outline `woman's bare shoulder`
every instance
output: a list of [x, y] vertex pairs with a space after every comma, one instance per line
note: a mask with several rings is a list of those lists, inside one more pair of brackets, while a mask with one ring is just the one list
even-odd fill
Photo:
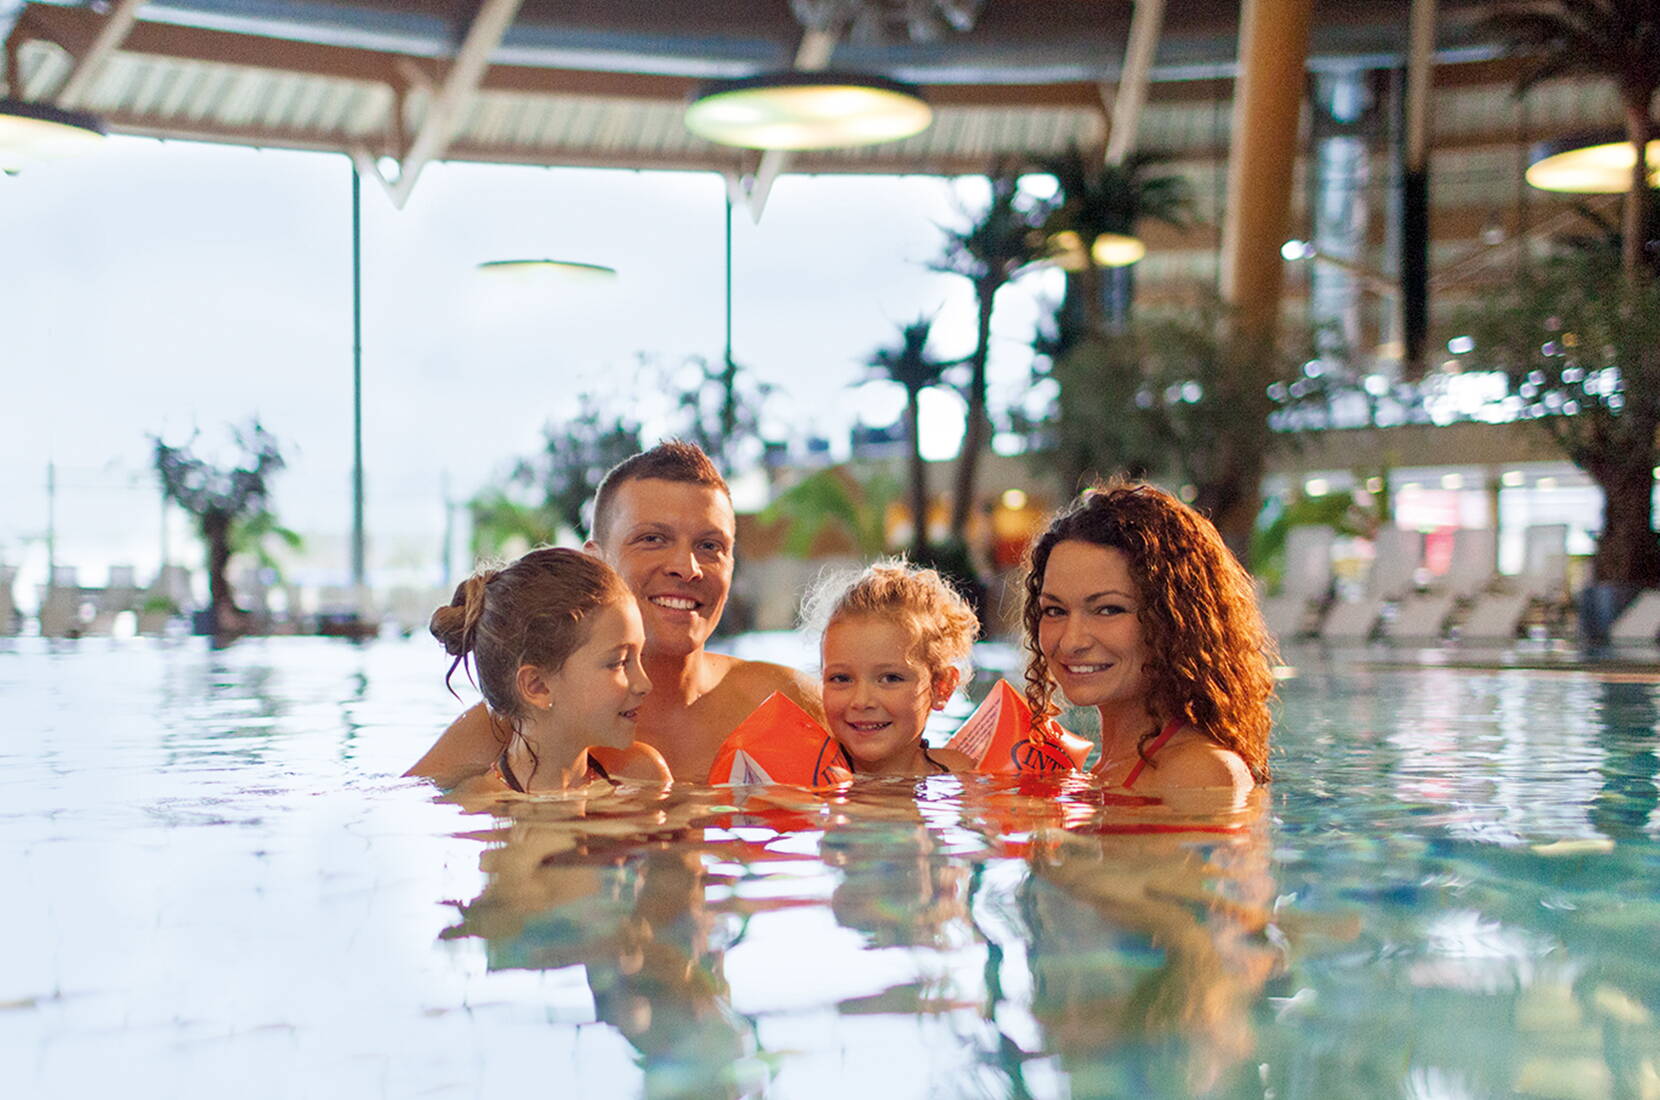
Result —
[[1255, 782], [1245, 761], [1236, 753], [1190, 727], [1185, 727], [1157, 753], [1155, 765], [1142, 773], [1143, 781], [1137, 785], [1138, 789], [1163, 790], [1182, 788], [1228, 788], [1242, 792], [1251, 790]]

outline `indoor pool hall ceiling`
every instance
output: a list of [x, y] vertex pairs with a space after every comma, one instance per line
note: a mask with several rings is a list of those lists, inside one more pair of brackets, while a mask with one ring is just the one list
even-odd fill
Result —
[[[827, 0], [619, 0], [571, 4], [546, 0], [295, 2], [288, 0], [186, 0], [177, 4], [115, 0], [94, 5], [34, 2], [0, 6], [14, 96], [95, 111], [117, 133], [354, 153], [365, 159], [447, 159], [515, 163], [751, 171], [757, 155], [710, 144], [688, 133], [682, 121], [686, 101], [702, 80], [788, 67], [799, 59], [805, 16]], [[921, 85], [935, 112], [935, 124], [915, 137], [885, 145], [792, 155], [793, 171], [966, 173], [982, 171], [999, 154], [1044, 153], [1103, 139], [1134, 8], [1130, 0], [942, 0], [938, 3], [873, 5], [883, 11], [920, 10], [933, 17], [840, 35], [828, 60], [831, 67], [878, 72]], [[1167, 5], [1140, 129], [1141, 143], [1195, 156], [1215, 153], [1217, 105], [1230, 97], [1239, 5], [1223, 0], [1178, 0]], [[1310, 64], [1387, 69], [1401, 64], [1408, 3], [1317, 0]], [[1482, 5], [1474, 0], [1440, 0], [1439, 80], [1502, 82], [1509, 73], [1469, 31]], [[447, 80], [471, 44], [480, 64], [473, 80]], [[427, 125], [438, 110], [451, 116], [447, 128]]]

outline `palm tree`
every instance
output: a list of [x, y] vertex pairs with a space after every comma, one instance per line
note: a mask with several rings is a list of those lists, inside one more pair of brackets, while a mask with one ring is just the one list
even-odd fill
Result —
[[925, 351], [931, 332], [932, 318], [920, 317], [915, 321], [901, 327], [899, 345], [878, 349], [867, 363], [876, 378], [899, 383], [906, 393], [906, 423], [910, 452], [908, 457], [910, 510], [913, 520], [913, 558], [925, 559], [927, 551], [927, 489], [925, 471], [920, 449], [919, 418], [921, 392], [942, 383], [944, 371], [953, 364], [930, 358]]
[[1513, 51], [1527, 58], [1527, 66], [1517, 84], [1518, 94], [1545, 80], [1570, 74], [1610, 78], [1616, 83], [1624, 110], [1626, 135], [1635, 153], [1630, 185], [1626, 195], [1622, 249], [1622, 271], [1628, 283], [1643, 279], [1649, 205], [1653, 202], [1646, 153], [1656, 131], [1652, 105], [1660, 85], [1660, 7], [1652, 0], [1530, 0], [1506, 4], [1482, 22], [1487, 32], [1505, 39]]
[[871, 558], [886, 552], [886, 508], [898, 491], [898, 484], [881, 473], [862, 483], [844, 467], [828, 467], [814, 472], [776, 496], [759, 517], [765, 524], [785, 520], [788, 526], [783, 545], [784, 553], [801, 558], [809, 557], [823, 530], [838, 527], [853, 543], [859, 553]]
[[226, 574], [237, 526], [268, 512], [268, 479], [285, 465], [276, 439], [255, 419], [244, 429], [232, 428], [232, 437], [243, 458], [239, 465], [223, 468], [193, 454], [188, 443], [176, 448], [153, 436], [153, 461], [165, 496], [193, 517], [206, 547], [210, 598], [210, 613], [214, 634], [240, 633], [245, 623], [245, 614], [236, 607], [233, 593]]
[[970, 371], [966, 394], [967, 406], [965, 432], [957, 465], [950, 523], [951, 539], [963, 542], [975, 495], [978, 459], [991, 437], [987, 406], [987, 366], [996, 293], [1046, 253], [1033, 208], [1021, 201], [1018, 170], [1011, 162], [999, 162], [988, 175], [992, 196], [986, 209], [964, 230], [946, 229], [945, 253], [932, 266], [934, 270], [965, 277], [972, 285], [977, 307], [976, 347], [968, 360]]
[[[1158, 152], [1134, 152], [1118, 164], [1107, 164], [1100, 154], [1072, 146], [1064, 154], [1035, 160], [1035, 167], [1055, 177], [1058, 188], [1056, 199], [1041, 229], [1053, 248], [1057, 237], [1068, 233], [1077, 235], [1070, 251], [1079, 266], [1069, 274], [1065, 311], [1088, 331], [1097, 332], [1105, 329], [1100, 269], [1092, 253], [1092, 245], [1102, 234], [1134, 235], [1139, 222], [1148, 218], [1183, 229], [1191, 223], [1195, 205], [1188, 180], [1176, 174], [1154, 174], [1170, 157]], [[1112, 321], [1115, 325], [1127, 320], [1128, 288], [1119, 298]]]

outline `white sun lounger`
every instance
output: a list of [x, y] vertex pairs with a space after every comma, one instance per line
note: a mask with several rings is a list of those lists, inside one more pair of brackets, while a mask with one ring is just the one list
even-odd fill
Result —
[[0, 566], [0, 636], [10, 636], [17, 632], [17, 618], [12, 586], [16, 571], [15, 567]]
[[1368, 641], [1377, 625], [1386, 601], [1380, 597], [1368, 596], [1356, 601], [1335, 603], [1329, 610], [1318, 631], [1319, 637], [1324, 641], [1334, 643], [1355, 643]]
[[1566, 544], [1568, 529], [1566, 524], [1530, 525], [1524, 532], [1524, 564], [1516, 579], [1519, 589], [1530, 596], [1558, 600], [1567, 598], [1567, 555]]
[[1311, 602], [1305, 597], [1291, 595], [1261, 598], [1259, 605], [1265, 629], [1280, 643], [1292, 641], [1304, 636], [1308, 631], [1308, 620]]
[[1642, 644], [1654, 644], [1660, 634], [1660, 591], [1650, 590], [1641, 593], [1634, 602], [1625, 609], [1615, 621], [1610, 630], [1610, 641], [1615, 644], [1637, 645]]
[[1461, 599], [1475, 596], [1491, 584], [1496, 574], [1496, 532], [1490, 528], [1461, 528], [1454, 533], [1451, 557], [1447, 571], [1438, 579], [1435, 587]]
[[1459, 638], [1466, 642], [1507, 644], [1516, 639], [1531, 601], [1527, 593], [1512, 592], [1508, 593], [1491, 593], [1479, 596], [1459, 631]]
[[1387, 600], [1398, 598], [1412, 589], [1416, 572], [1421, 564], [1424, 542], [1422, 533], [1401, 528], [1387, 527], [1380, 530], [1374, 542], [1374, 557], [1366, 584], [1367, 595]]
[[1287, 536], [1285, 573], [1279, 594], [1259, 600], [1265, 626], [1276, 639], [1283, 642], [1303, 637], [1309, 632], [1312, 613], [1326, 599], [1332, 580], [1331, 551], [1337, 534], [1331, 527], [1323, 525], [1300, 525], [1290, 529]]
[[1408, 596], [1399, 603], [1394, 619], [1386, 624], [1385, 633], [1391, 641], [1435, 641], [1441, 638], [1447, 621], [1451, 616], [1456, 599], [1451, 593], [1430, 592]]

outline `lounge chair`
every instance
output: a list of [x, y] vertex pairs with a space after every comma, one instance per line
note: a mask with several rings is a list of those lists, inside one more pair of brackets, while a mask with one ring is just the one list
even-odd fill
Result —
[[1461, 528], [1454, 533], [1451, 557], [1447, 570], [1436, 582], [1434, 587], [1459, 599], [1475, 597], [1493, 583], [1497, 575], [1496, 532], [1490, 528]]
[[1524, 533], [1524, 560], [1522, 569], [1516, 579], [1519, 589], [1530, 596], [1555, 601], [1568, 599], [1566, 543], [1568, 528], [1566, 524], [1530, 525]]
[[1417, 573], [1422, 561], [1424, 539], [1421, 532], [1393, 527], [1385, 527], [1379, 531], [1374, 543], [1374, 557], [1366, 584], [1366, 594], [1388, 600], [1399, 599], [1413, 589]]
[[18, 629], [18, 620], [12, 586], [16, 571], [15, 567], [0, 566], [0, 636], [8, 636], [16, 634]]
[[1314, 614], [1327, 598], [1332, 580], [1331, 553], [1336, 531], [1325, 525], [1304, 525], [1291, 528], [1288, 534], [1286, 548], [1287, 564], [1280, 594], [1260, 599], [1264, 625], [1277, 640], [1290, 641], [1306, 635], [1313, 625]]
[[1496, 592], [1479, 595], [1459, 629], [1459, 638], [1466, 643], [1508, 643], [1514, 641], [1520, 633], [1522, 624], [1533, 598], [1522, 592]]
[[1457, 598], [1451, 592], [1426, 592], [1407, 596], [1399, 603], [1394, 618], [1386, 623], [1383, 631], [1391, 641], [1438, 641], [1442, 636], [1446, 625], [1452, 614]]
[[1337, 602], [1331, 606], [1318, 630], [1318, 636], [1324, 641], [1332, 643], [1354, 643], [1368, 641], [1376, 629], [1386, 602], [1382, 597], [1364, 596], [1358, 600]]
[[1660, 590], [1646, 590], [1617, 617], [1610, 630], [1610, 642], [1616, 645], [1654, 645], [1660, 636]]

